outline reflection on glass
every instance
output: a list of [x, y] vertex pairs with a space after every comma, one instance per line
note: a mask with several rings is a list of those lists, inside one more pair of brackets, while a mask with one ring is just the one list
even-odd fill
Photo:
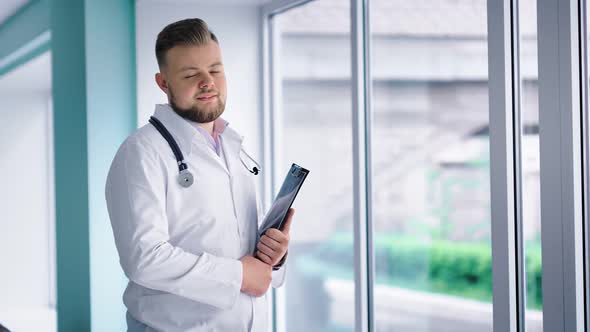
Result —
[[280, 109], [274, 109], [278, 124], [275, 129], [279, 136], [275, 144], [280, 155], [276, 161], [279, 174], [293, 163], [300, 164], [311, 171], [293, 205], [296, 211], [291, 230], [291, 239], [285, 289], [286, 297], [286, 331], [354, 331], [355, 318], [354, 307], [354, 255], [352, 229], [352, 153], [350, 37], [350, 2], [338, 0], [317, 0], [276, 15], [274, 25], [278, 33], [278, 52], [275, 56], [281, 92], [276, 95], [279, 100]]
[[536, 0], [520, 0], [519, 6], [520, 52], [521, 114], [521, 144], [522, 180], [523, 234], [525, 255], [526, 297], [525, 325], [528, 332], [543, 332], [542, 317], [542, 283], [541, 238], [540, 179], [539, 113], [538, 100], [538, 74]]
[[297, 195], [301, 187], [309, 172], [308, 170], [300, 167], [300, 166], [293, 164], [284, 180], [278, 193], [269, 210], [266, 214], [259, 229], [259, 237], [263, 234], [270, 228], [282, 229], [282, 223], [283, 223], [288, 211]]
[[487, 1], [403, 1], [373, 0], [370, 7], [373, 81], [372, 197], [376, 278], [375, 283], [375, 322], [377, 331], [432, 332], [436, 331], [471, 332], [492, 331], [492, 271], [490, 207], [490, 167], [488, 94]]

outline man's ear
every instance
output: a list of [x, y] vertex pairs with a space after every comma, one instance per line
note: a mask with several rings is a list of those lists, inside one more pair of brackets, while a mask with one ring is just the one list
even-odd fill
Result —
[[159, 72], [155, 74], [155, 80], [160, 89], [165, 93], [168, 94], [168, 86], [167, 81], [164, 76], [161, 72]]

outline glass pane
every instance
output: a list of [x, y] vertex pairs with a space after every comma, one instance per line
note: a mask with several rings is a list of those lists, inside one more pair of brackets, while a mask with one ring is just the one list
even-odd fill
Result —
[[370, 7], [372, 53], [373, 99], [372, 173], [375, 268], [375, 317], [377, 331], [451, 331], [455, 332], [492, 331], [492, 278], [488, 93], [487, 1], [407, 1], [373, 0]]
[[280, 109], [274, 111], [278, 118], [275, 129], [278, 134], [277, 149], [281, 155], [276, 157], [278, 185], [292, 163], [297, 163], [311, 171], [294, 205], [296, 211], [294, 225], [291, 230], [290, 264], [287, 270], [286, 289], [286, 326], [288, 331], [354, 331], [354, 251], [352, 241], [352, 153], [350, 41], [350, 10], [349, 1], [317, 0], [277, 15], [274, 22], [279, 34], [279, 50], [275, 55], [281, 91], [275, 97], [279, 98]]
[[540, 157], [539, 132], [538, 81], [538, 74], [536, 0], [519, 0], [519, 7], [520, 51], [521, 115], [522, 129], [521, 144], [522, 177], [523, 233], [525, 256], [526, 286], [527, 285], [525, 318], [526, 322], [526, 330], [530, 332], [538, 332], [543, 331], [542, 318], [542, 271], [541, 248], [541, 217], [540, 194]]

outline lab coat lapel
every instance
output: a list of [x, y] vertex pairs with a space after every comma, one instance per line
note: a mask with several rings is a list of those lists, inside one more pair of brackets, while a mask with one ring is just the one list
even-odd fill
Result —
[[[202, 136], [198, 135], [196, 139], [202, 139], [202, 141], [196, 142], [195, 145], [198, 145], [198, 149], [200, 154], [201, 154], [206, 158], [212, 159], [214, 163], [218, 165], [220, 167], [226, 172], [228, 176], [231, 176], [230, 170], [228, 168], [225, 164], [222, 158], [222, 156], [218, 156], [207, 144]], [[224, 149], [223, 147], [222, 150]]]
[[220, 135], [220, 142], [227, 166], [228, 173], [231, 179], [232, 187], [232, 191], [234, 194], [234, 201], [236, 197], [236, 192], [235, 187], [239, 169], [237, 169], [239, 162], [239, 155], [241, 147], [241, 139], [236, 139], [229, 130], [225, 130], [224, 134]]
[[251, 213], [256, 213], [256, 202], [254, 185], [245, 170], [242, 169], [243, 166], [240, 160], [240, 156], [242, 145], [242, 137], [228, 128], [222, 135], [221, 144], [226, 157], [227, 164], [230, 172], [231, 186], [234, 203], [236, 207], [236, 214], [242, 243], [241, 247], [244, 254], [250, 253], [253, 249], [254, 234], [257, 228], [257, 215]]

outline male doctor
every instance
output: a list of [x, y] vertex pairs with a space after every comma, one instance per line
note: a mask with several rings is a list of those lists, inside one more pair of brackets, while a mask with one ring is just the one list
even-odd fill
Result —
[[194, 183], [187, 185], [179, 181], [179, 164], [169, 143], [153, 124], [147, 124], [128, 137], [119, 149], [111, 165], [106, 184], [106, 201], [121, 265], [129, 281], [123, 297], [127, 312], [128, 331], [267, 331], [267, 305], [265, 295], [269, 286], [280, 287], [284, 278], [284, 264], [289, 242], [289, 230], [294, 210], [289, 210], [284, 231], [272, 229], [262, 236], [256, 247], [258, 221], [261, 216], [255, 190], [252, 162], [242, 149], [242, 138], [220, 117], [224, 111], [226, 99], [226, 80], [218, 39], [201, 19], [187, 19], [166, 26], [158, 35], [155, 50], [160, 72], [155, 75], [156, 83], [167, 96], [169, 104], [157, 105], [153, 116], [169, 131], [184, 156], [184, 163], [194, 178]]

